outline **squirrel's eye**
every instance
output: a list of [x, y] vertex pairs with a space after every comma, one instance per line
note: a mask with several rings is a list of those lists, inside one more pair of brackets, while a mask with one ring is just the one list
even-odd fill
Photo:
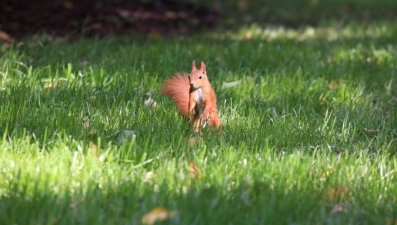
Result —
[[202, 79], [202, 76], [199, 76], [199, 79]]

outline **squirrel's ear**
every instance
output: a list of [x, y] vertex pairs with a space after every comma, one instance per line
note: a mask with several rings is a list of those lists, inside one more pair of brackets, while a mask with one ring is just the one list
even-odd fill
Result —
[[192, 64], [192, 71], [196, 69], [195, 61], [193, 61]]
[[204, 74], [206, 71], [206, 66], [204, 62], [201, 62], [200, 65], [200, 69]]

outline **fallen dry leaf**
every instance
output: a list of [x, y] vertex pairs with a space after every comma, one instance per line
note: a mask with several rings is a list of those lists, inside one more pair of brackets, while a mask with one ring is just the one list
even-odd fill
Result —
[[198, 180], [199, 179], [201, 174], [199, 169], [195, 163], [194, 162], [190, 162], [189, 167], [189, 169], [190, 177], [196, 179], [194, 180]]
[[60, 87], [60, 83], [58, 82], [54, 82], [56, 83], [47, 83], [44, 85], [44, 89], [51, 89], [55, 88]]
[[349, 188], [347, 186], [343, 185], [335, 188], [328, 189], [327, 193], [330, 200], [345, 200], [349, 193]]
[[363, 128], [364, 131], [368, 133], [376, 133], [380, 131], [376, 129], [375, 129]]
[[339, 86], [345, 83], [345, 80], [341, 78], [339, 78], [331, 80], [328, 84], [328, 89], [333, 90], [334, 90]]
[[88, 149], [90, 154], [94, 156], [98, 161], [100, 161], [99, 158], [100, 154], [101, 156], [102, 151], [97, 145], [92, 142], [90, 142], [89, 145], [89, 149]]
[[146, 225], [152, 225], [156, 223], [158, 221], [163, 221], [168, 219], [176, 215], [176, 210], [170, 211], [169, 211], [162, 207], [157, 207], [151, 211], [143, 216], [141, 222]]
[[239, 80], [235, 81], [229, 82], [224, 82], [222, 85], [221, 89], [225, 89], [234, 87], [240, 85], [241, 81]]
[[322, 180], [323, 178], [323, 180], [327, 178], [332, 174], [334, 170], [333, 167], [329, 167], [322, 173], [321, 178]]
[[192, 147], [196, 145], [197, 144], [202, 144], [203, 142], [203, 138], [199, 137], [201, 138], [197, 138], [194, 137], [190, 138], [189, 137], [189, 141], [188, 143], [190, 147]]
[[253, 35], [252, 31], [248, 31], [245, 35], [245, 39], [248, 40], [250, 40], [251, 39]]
[[321, 97], [320, 100], [320, 105], [323, 105], [327, 103], [327, 99], [325, 97]]
[[144, 178], [144, 182], [147, 183], [148, 183], [152, 182], [153, 176], [154, 178], [154, 173], [151, 171], [150, 171], [146, 173]]

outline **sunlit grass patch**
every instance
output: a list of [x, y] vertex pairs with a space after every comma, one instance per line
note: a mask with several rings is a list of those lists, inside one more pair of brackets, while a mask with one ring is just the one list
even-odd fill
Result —
[[355, 22], [344, 24], [346, 23], [338, 23], [338, 21], [332, 21], [314, 26], [310, 25], [303, 25], [299, 28], [291, 28], [281, 25], [272, 25], [262, 26], [256, 23], [241, 26], [237, 31], [223, 31], [212, 36], [215, 38], [229, 38], [237, 40], [262, 40], [268, 42], [286, 40], [294, 40], [299, 42], [306, 41], [331, 41], [329, 42], [338, 41], [343, 41], [369, 39], [381, 38], [386, 39], [391, 38], [397, 33], [392, 21], [386, 22], [383, 21], [379, 22], [371, 22], [366, 24]]

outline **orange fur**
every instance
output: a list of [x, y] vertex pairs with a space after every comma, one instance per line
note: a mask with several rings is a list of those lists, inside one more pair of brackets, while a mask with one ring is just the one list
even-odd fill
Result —
[[168, 96], [172, 98], [172, 99], [176, 104], [179, 110], [182, 115], [188, 115], [189, 111], [188, 110], [189, 96], [189, 92], [190, 88], [188, 74], [183, 74], [177, 73], [175, 76], [165, 81], [164, 85], [163, 86], [163, 94]]
[[192, 70], [190, 74], [182, 74], [178, 73], [173, 77], [165, 81], [163, 88], [163, 93], [173, 99], [182, 115], [188, 115], [192, 120], [193, 126], [196, 133], [201, 128], [207, 125], [211, 127], [214, 126], [219, 129], [221, 125], [221, 122], [217, 112], [216, 100], [216, 96], [207, 76], [205, 64], [202, 61], [198, 70], [194, 62], [192, 64]]

